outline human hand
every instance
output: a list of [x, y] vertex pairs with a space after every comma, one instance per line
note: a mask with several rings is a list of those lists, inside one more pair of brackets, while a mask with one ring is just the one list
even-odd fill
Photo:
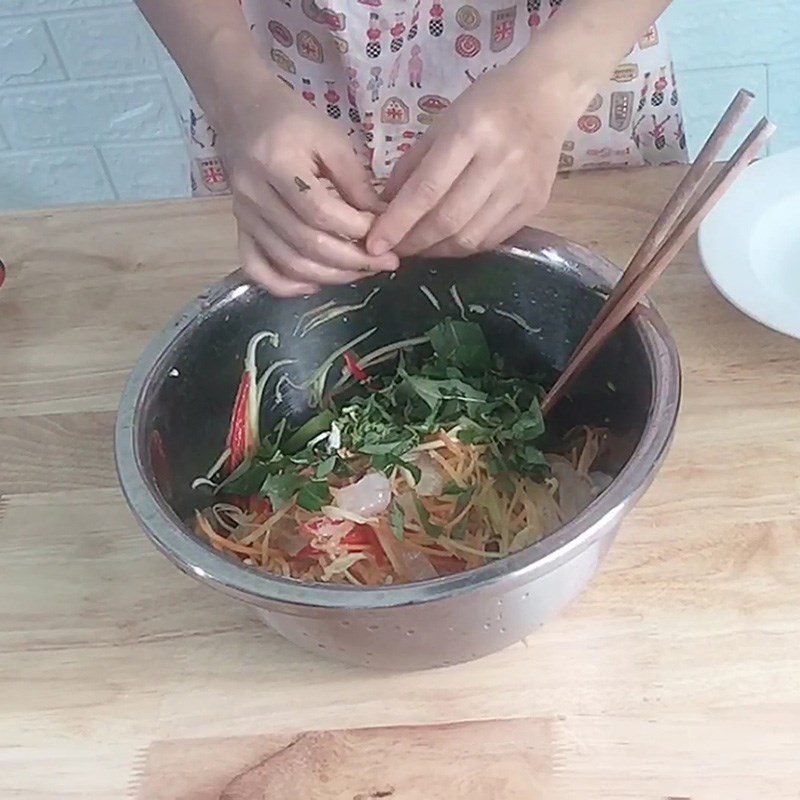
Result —
[[382, 207], [366, 172], [355, 156], [345, 135], [334, 123], [281, 86], [271, 87], [238, 99], [215, 119], [223, 159], [230, 174], [234, 211], [238, 224], [240, 251], [246, 272], [275, 295], [285, 297], [314, 293], [320, 285], [349, 283], [377, 272], [396, 269], [398, 257], [389, 251], [379, 256], [367, 254], [362, 243], [375, 219], [375, 212]]
[[389, 179], [384, 196], [390, 202], [387, 210], [378, 218], [367, 239], [367, 251], [376, 255], [395, 250], [401, 256], [417, 254], [455, 256], [493, 248], [528, 224], [547, 203], [557, 168], [562, 142], [571, 121], [578, 115], [583, 99], [577, 92], [560, 91], [549, 78], [537, 79], [535, 71], [513, 62], [481, 77], [436, 119], [424, 136], [398, 161]]

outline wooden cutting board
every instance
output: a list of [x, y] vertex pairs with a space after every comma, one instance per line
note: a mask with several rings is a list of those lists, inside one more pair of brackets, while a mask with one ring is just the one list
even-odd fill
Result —
[[548, 720], [523, 719], [457, 723], [448, 725], [393, 727], [306, 732], [295, 736], [236, 737], [157, 742], [145, 754], [135, 796], [140, 800], [450, 800], [509, 800], [516, 797], [531, 800], [548, 797], [552, 776], [551, 732]]

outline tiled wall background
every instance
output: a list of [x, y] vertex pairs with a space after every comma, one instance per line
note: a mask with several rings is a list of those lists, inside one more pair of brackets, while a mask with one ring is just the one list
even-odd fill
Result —
[[188, 164], [180, 119], [187, 93], [181, 75], [130, 0], [0, 0], [0, 208], [28, 208], [69, 203], [148, 199], [188, 194]]
[[[131, 0], [0, 0], [0, 208], [31, 208], [81, 202], [126, 201], [187, 195], [187, 158], [182, 138], [180, 117], [185, 105], [186, 87], [175, 66], [142, 20]], [[747, 86], [759, 96], [754, 115], [768, 112], [780, 129], [771, 146], [773, 151], [800, 145], [800, 0], [675, 0], [666, 17], [680, 82], [690, 148], [696, 150], [738, 87]]]

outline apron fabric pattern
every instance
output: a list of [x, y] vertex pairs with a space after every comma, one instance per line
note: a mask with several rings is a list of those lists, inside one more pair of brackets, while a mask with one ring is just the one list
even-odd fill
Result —
[[[415, 0], [241, 0], [242, 9], [268, 66], [282, 81], [314, 107], [338, 123], [360, 157], [379, 180], [386, 180], [396, 162], [444, 109], [480, 76], [506, 63], [535, 40], [563, 0]], [[654, 25], [643, 35], [599, 89], [564, 141], [559, 164], [559, 171], [687, 162], [683, 121], [672, 63], [660, 30]], [[216, 148], [216, 133], [193, 100], [187, 121], [193, 194], [210, 195], [229, 192], [228, 178]]]

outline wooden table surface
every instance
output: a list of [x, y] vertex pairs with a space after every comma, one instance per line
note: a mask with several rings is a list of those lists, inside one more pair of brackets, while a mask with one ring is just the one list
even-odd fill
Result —
[[[527, 641], [479, 662], [424, 674], [385, 675], [332, 664], [299, 651], [257, 623], [247, 608], [180, 575], [140, 534], [118, 490], [112, 456], [113, 416], [124, 380], [146, 342], [175, 309], [235, 264], [233, 228], [225, 199], [0, 216], [0, 255], [9, 268], [0, 308], [0, 798], [375, 798], [544, 798], [548, 800], [683, 798], [718, 800], [800, 798], [800, 345], [742, 317], [713, 291], [690, 245], [653, 292], [680, 345], [685, 374], [684, 404], [672, 453], [651, 491], [624, 527], [599, 576], [568, 612]], [[620, 263], [629, 257], [680, 175], [674, 168], [575, 176], [559, 182], [543, 226], [587, 244]], [[329, 765], [318, 775], [308, 766], [315, 758]], [[442, 779], [430, 748], [441, 749]], [[366, 735], [355, 728], [387, 727]], [[280, 774], [268, 768], [280, 756]]]

